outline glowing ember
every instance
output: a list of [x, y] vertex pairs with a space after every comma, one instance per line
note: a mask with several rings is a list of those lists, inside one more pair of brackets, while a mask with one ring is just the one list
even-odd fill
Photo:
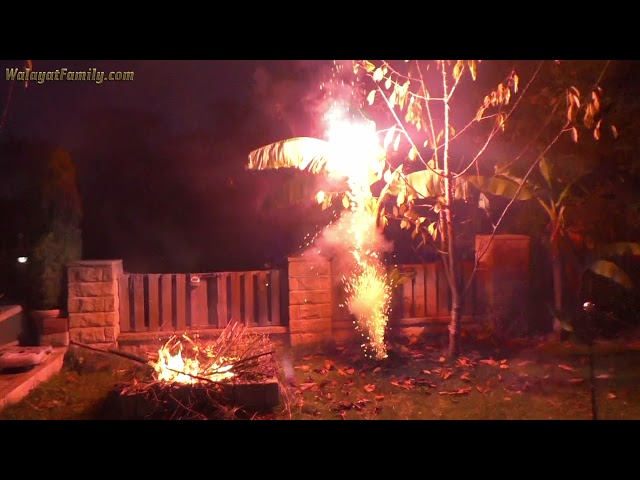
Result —
[[370, 186], [376, 179], [381, 179], [384, 161], [380, 155], [380, 149], [374, 123], [370, 122], [360, 125], [345, 120], [340, 113], [333, 112], [327, 117], [330, 124], [328, 132], [329, 142], [334, 146], [336, 153], [328, 167], [330, 172], [347, 177], [349, 186], [350, 211], [346, 220], [348, 224], [348, 239], [355, 263], [354, 271], [350, 277], [344, 278], [346, 291], [348, 295], [347, 304], [351, 312], [356, 318], [356, 327], [366, 338], [368, 343], [363, 344], [364, 350], [374, 350], [376, 358], [386, 358], [387, 354], [384, 339], [390, 300], [390, 288], [384, 268], [379, 259], [378, 238], [375, 223], [376, 218], [374, 210], [370, 208], [373, 199]]
[[[200, 383], [207, 380], [217, 382], [233, 377], [232, 366], [230, 362], [235, 359], [220, 357], [213, 351], [213, 346], [199, 347], [188, 336], [184, 335], [179, 339], [174, 336], [166, 342], [164, 346], [158, 350], [158, 360], [149, 362], [156, 372], [155, 377], [157, 381], [170, 383], [191, 384]], [[183, 350], [185, 344], [190, 347], [188, 353]]]

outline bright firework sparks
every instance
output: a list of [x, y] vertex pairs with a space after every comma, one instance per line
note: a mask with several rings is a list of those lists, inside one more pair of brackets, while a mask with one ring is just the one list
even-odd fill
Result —
[[385, 268], [379, 257], [379, 250], [376, 245], [377, 237], [375, 211], [370, 208], [373, 201], [370, 185], [380, 177], [384, 164], [380, 159], [378, 154], [380, 149], [374, 122], [356, 124], [344, 119], [338, 110], [334, 110], [328, 117], [329, 127], [327, 137], [335, 151], [327, 168], [333, 174], [347, 177], [349, 187], [350, 209], [348, 217], [344, 220], [347, 224], [349, 247], [355, 261], [355, 267], [350, 276], [344, 278], [347, 295], [347, 306], [356, 319], [356, 328], [366, 337], [367, 343], [362, 344], [366, 351], [372, 351], [376, 358], [386, 358], [387, 354], [384, 337], [388, 319], [388, 312], [390, 301], [390, 288]]

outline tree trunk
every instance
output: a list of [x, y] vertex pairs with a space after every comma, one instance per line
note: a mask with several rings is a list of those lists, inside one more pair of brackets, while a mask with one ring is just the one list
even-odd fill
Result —
[[462, 296], [457, 285], [452, 288], [452, 299], [451, 316], [449, 328], [449, 357], [452, 359], [456, 358], [459, 354], [459, 344], [461, 320], [461, 316], [463, 308]]
[[[551, 247], [551, 256], [553, 280], [554, 308], [557, 314], [561, 313], [563, 306], [563, 286], [562, 263], [559, 246], [556, 242], [552, 242]], [[555, 336], [559, 339], [561, 335], [562, 329], [561, 325], [557, 318], [554, 318], [553, 323], [553, 331]]]

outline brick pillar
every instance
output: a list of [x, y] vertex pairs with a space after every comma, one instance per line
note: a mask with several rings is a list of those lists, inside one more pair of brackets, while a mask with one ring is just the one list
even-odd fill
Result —
[[123, 271], [122, 260], [86, 260], [72, 263], [68, 268], [69, 288], [68, 304], [70, 340], [103, 348], [108, 348], [114, 345], [117, 340], [120, 330], [118, 280]]
[[508, 335], [515, 336], [526, 334], [530, 326], [530, 287], [531, 253], [531, 237], [524, 235], [503, 235], [495, 235], [490, 245], [486, 248], [491, 235], [476, 235], [476, 256], [486, 249], [486, 253], [479, 259], [478, 266], [480, 270], [478, 280], [481, 284], [479, 292], [485, 295], [489, 318], [494, 322], [494, 326], [498, 335]]
[[289, 324], [291, 345], [316, 344], [332, 341], [332, 283], [330, 262], [326, 257], [309, 253], [289, 258], [288, 278], [289, 286]]

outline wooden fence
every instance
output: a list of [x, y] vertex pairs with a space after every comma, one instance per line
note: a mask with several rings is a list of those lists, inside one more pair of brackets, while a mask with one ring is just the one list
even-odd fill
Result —
[[142, 274], [124, 273], [119, 282], [121, 332], [150, 332], [222, 329], [234, 318], [248, 327], [265, 327], [286, 325], [286, 310], [283, 306], [283, 281], [286, 277], [279, 270], [191, 274]]
[[[390, 320], [419, 319], [445, 317], [449, 317], [451, 308], [451, 295], [443, 265], [439, 261], [432, 263], [397, 266], [399, 270], [406, 278], [396, 291], [392, 303], [392, 309]], [[479, 315], [484, 313], [485, 308], [483, 298], [482, 281], [484, 277], [484, 270], [477, 270], [468, 293], [464, 300], [462, 315]], [[463, 270], [463, 285], [466, 286], [474, 267], [474, 262], [464, 262], [462, 266]]]
[[[439, 260], [433, 263], [400, 265], [396, 267], [404, 279], [394, 291], [392, 295], [389, 319], [391, 325], [428, 323], [434, 320], [449, 321], [451, 306], [451, 295], [443, 265]], [[486, 293], [484, 289], [485, 270], [478, 269], [472, 280], [470, 290], [464, 300], [464, 305], [462, 315], [468, 318], [482, 315], [486, 313]], [[349, 312], [345, 305], [345, 293], [342, 284], [337, 283], [333, 293], [336, 299], [333, 310], [334, 322], [351, 322]], [[466, 262], [462, 264], [463, 272], [463, 281], [465, 286], [473, 270], [474, 262]]]

